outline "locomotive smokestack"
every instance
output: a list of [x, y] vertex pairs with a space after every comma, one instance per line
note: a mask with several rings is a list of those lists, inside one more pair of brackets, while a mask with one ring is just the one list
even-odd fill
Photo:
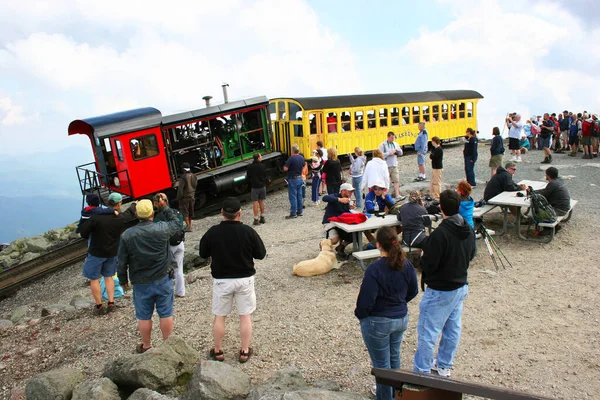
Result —
[[223, 83], [222, 86], [224, 99], [224, 103], [228, 103], [228, 94], [227, 87], [229, 87], [230, 86], [226, 83]]
[[212, 98], [212, 96], [205, 96], [201, 99], [205, 100], [206, 106], [207, 108], [210, 107], [210, 101]]

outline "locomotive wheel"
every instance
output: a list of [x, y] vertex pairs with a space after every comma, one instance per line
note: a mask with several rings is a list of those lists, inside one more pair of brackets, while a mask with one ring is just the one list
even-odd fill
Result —
[[203, 208], [206, 205], [207, 201], [207, 194], [204, 192], [200, 192], [202, 193], [196, 193], [195, 202], [194, 208], [197, 209]]
[[232, 189], [235, 194], [240, 195], [245, 193], [248, 192], [249, 188], [249, 186], [246, 182], [246, 184], [243, 184], [235, 186]]

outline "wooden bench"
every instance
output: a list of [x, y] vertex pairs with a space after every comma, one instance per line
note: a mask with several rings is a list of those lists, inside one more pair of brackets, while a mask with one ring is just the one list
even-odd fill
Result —
[[[362, 267], [365, 271], [370, 262], [364, 263], [367, 261], [375, 259], [380, 257], [380, 251], [377, 249], [373, 249], [369, 250], [365, 250], [351, 253], [356, 260], [358, 260]], [[405, 253], [420, 251], [422, 250], [418, 248], [410, 248], [406, 246], [402, 246]]]
[[555, 235], [556, 227], [559, 223], [563, 222], [567, 222], [571, 218], [573, 209], [578, 202], [579, 201], [571, 199], [570, 202], [570, 208], [566, 214], [562, 216], [557, 216], [557, 221], [550, 223], [545, 223], [543, 222], [538, 224], [539, 227], [548, 228], [551, 230], [550, 235], [542, 235], [539, 241], [543, 243], [548, 243], [552, 241]]
[[431, 374], [417, 373], [401, 370], [392, 370], [388, 369], [372, 368], [371, 373], [375, 376], [377, 383], [394, 387], [398, 392], [396, 398], [400, 398], [408, 400], [455, 400], [462, 399], [462, 395], [465, 394], [499, 400], [551, 400], [551, 398], [528, 394], [504, 388], [497, 387], [457, 380], [453, 378], [446, 378]]

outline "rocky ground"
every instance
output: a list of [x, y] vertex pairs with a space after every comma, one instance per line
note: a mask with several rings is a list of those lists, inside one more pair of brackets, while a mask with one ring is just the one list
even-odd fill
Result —
[[[464, 307], [462, 339], [455, 360], [454, 377], [480, 383], [491, 384], [556, 398], [573, 399], [600, 399], [599, 287], [600, 275], [596, 242], [600, 229], [597, 223], [600, 161], [575, 159], [556, 154], [554, 164], [564, 177], [573, 197], [579, 201], [573, 217], [550, 245], [522, 241], [512, 232], [496, 239], [513, 266], [496, 271], [485, 248], [481, 247], [470, 269], [469, 294]], [[366, 394], [373, 379], [369, 374], [370, 363], [353, 311], [363, 273], [357, 263], [351, 262], [323, 276], [300, 278], [290, 274], [296, 262], [317, 256], [323, 206], [307, 206], [304, 217], [291, 221], [283, 220], [288, 211], [287, 192], [281, 191], [269, 196], [267, 203], [267, 223], [256, 228], [267, 246], [268, 258], [258, 262], [256, 284], [258, 308], [254, 316], [253, 344], [255, 355], [250, 362], [239, 367], [258, 385], [284, 366], [296, 365], [309, 382], [334, 379], [347, 391]], [[100, 377], [103, 364], [117, 356], [132, 352], [139, 340], [131, 297], [127, 294], [116, 313], [102, 317], [93, 317], [80, 298], [76, 297], [75, 307], [50, 307], [50, 316], [40, 319], [42, 307], [59, 303], [68, 305], [77, 294], [90, 299], [89, 290], [84, 284], [79, 263], [20, 290], [16, 295], [0, 302], [0, 317], [9, 319], [18, 307], [23, 316], [16, 325], [0, 330], [0, 398], [18, 397], [28, 378], [40, 372], [59, 367], [80, 368], [87, 377]], [[186, 298], [176, 300], [175, 332], [204, 355], [211, 346], [211, 282], [206, 271], [192, 272], [198, 279], [188, 286]], [[408, 305], [411, 321], [402, 344], [402, 368], [412, 369], [420, 295]], [[445, 153], [444, 183], [453, 187], [464, 176], [460, 146], [447, 146]], [[516, 179], [544, 180], [541, 152], [534, 151], [525, 157], [516, 174]], [[226, 362], [236, 366], [239, 341], [237, 317], [228, 318], [225, 350]], [[427, 187], [428, 183], [411, 183], [417, 172], [415, 154], [409, 154], [400, 159], [404, 190]], [[474, 199], [480, 199], [488, 174], [489, 148], [481, 145]], [[197, 248], [201, 235], [221, 218], [213, 216], [195, 222], [193, 233], [187, 235], [186, 246]], [[500, 215], [486, 216], [486, 224], [492, 228], [500, 226]], [[252, 223], [251, 204], [243, 205], [243, 222]], [[156, 329], [153, 340], [160, 344], [160, 334]]]

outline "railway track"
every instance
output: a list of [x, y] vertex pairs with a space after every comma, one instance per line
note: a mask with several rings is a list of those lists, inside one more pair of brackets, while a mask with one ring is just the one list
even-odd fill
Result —
[[84, 259], [87, 253], [87, 240], [80, 239], [69, 244], [49, 252], [29, 261], [17, 265], [0, 273], [0, 299], [4, 298], [18, 289], [23, 285], [27, 283], [35, 280], [53, 271], [70, 265]]

